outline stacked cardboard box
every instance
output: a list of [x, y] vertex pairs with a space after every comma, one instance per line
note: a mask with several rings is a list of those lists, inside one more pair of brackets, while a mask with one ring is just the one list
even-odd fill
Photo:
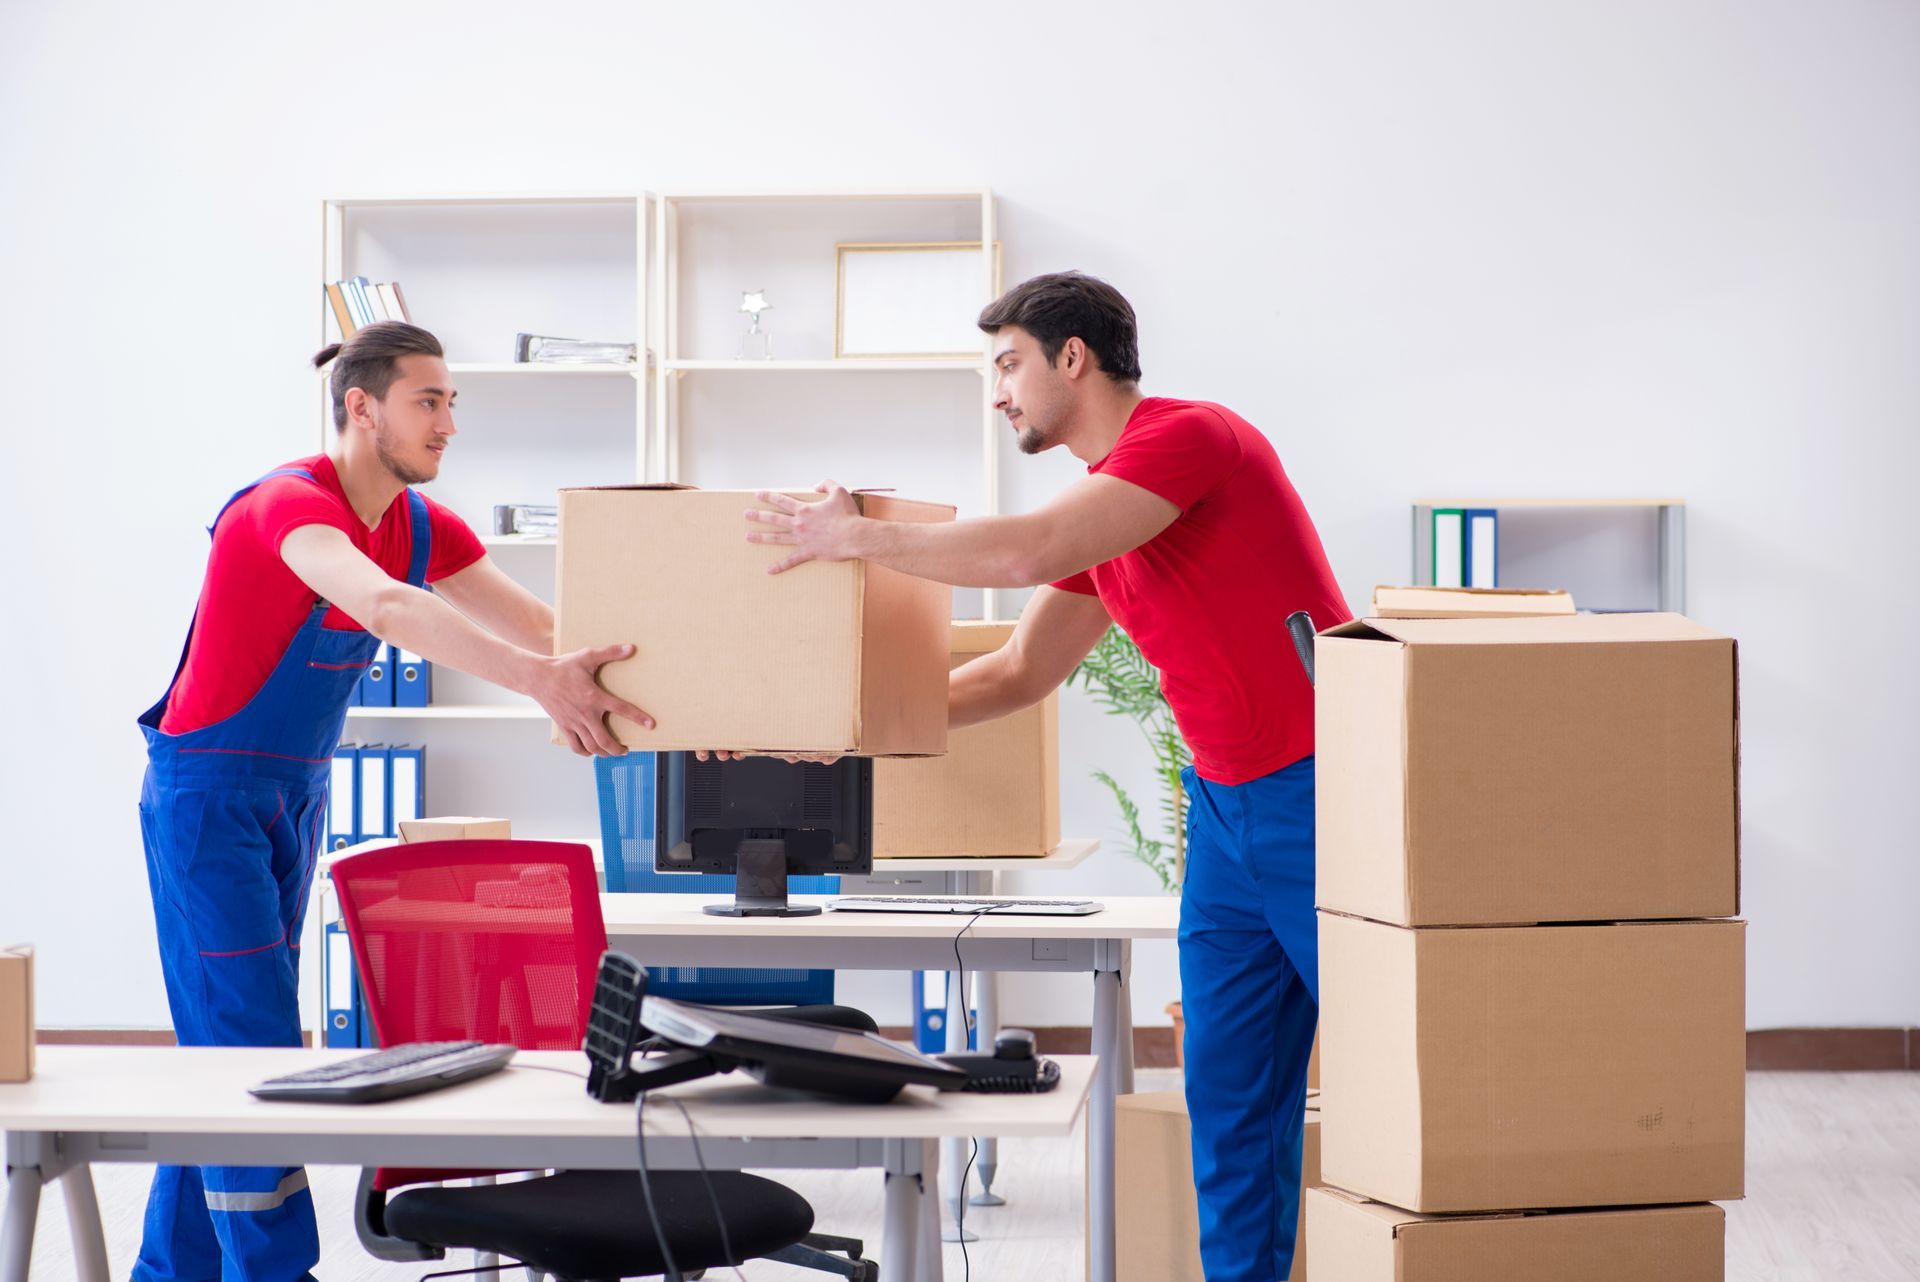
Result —
[[[874, 767], [873, 845], [875, 859], [925, 857], [1040, 857], [1060, 845], [1058, 698], [1055, 692], [1037, 704], [996, 720], [951, 732], [945, 757], [880, 760]], [[951, 624], [949, 667], [954, 669], [1001, 648], [1012, 637], [1014, 623], [956, 621]]]
[[1340, 1277], [1409, 1281], [1482, 1275], [1493, 1261], [1544, 1260], [1539, 1276], [1720, 1279], [1724, 1220], [1707, 1202], [1742, 1196], [1744, 1149], [1744, 925], [1738, 913], [1738, 662], [1733, 642], [1672, 614], [1517, 618], [1363, 620], [1325, 633], [1316, 646], [1318, 842], [1323, 1056], [1322, 1190], [1307, 1199], [1313, 1257], [1340, 1261]]

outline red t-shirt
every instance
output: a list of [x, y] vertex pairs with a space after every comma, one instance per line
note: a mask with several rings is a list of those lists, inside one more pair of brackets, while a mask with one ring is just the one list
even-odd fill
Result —
[[1314, 526], [1266, 437], [1237, 415], [1217, 404], [1148, 397], [1136, 407], [1111, 453], [1087, 469], [1137, 485], [1179, 506], [1182, 514], [1152, 541], [1052, 586], [1096, 596], [1161, 674], [1162, 689], [1192, 752], [1197, 773], [1211, 782], [1237, 785], [1290, 765], [1313, 752], [1313, 695], [1283, 622], [1294, 610], [1307, 609], [1320, 630], [1351, 619]]
[[[371, 531], [353, 511], [329, 456], [323, 454], [284, 465], [307, 469], [314, 481], [297, 476], [275, 477], [260, 484], [226, 510], [217, 523], [186, 661], [173, 687], [160, 729], [178, 735], [233, 716], [261, 689], [317, 601], [316, 595], [280, 558], [281, 541], [295, 528], [319, 523], [341, 529], [362, 552], [394, 578], [405, 580], [413, 551], [406, 493], [399, 494]], [[432, 536], [428, 583], [467, 569], [484, 555], [484, 548], [468, 526], [444, 506], [426, 498]], [[336, 607], [325, 614], [324, 627], [359, 631], [357, 623]]]

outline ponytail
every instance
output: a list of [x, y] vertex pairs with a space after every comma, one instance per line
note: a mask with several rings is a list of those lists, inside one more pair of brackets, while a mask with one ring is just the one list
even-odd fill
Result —
[[339, 354], [343, 345], [338, 342], [325, 347], [312, 358], [312, 364], [316, 370], [323, 368]]

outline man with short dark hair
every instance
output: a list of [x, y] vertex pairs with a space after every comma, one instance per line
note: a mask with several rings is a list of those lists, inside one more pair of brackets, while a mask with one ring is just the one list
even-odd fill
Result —
[[1298, 1212], [1306, 1070], [1317, 1015], [1312, 691], [1287, 642], [1286, 615], [1304, 608], [1323, 629], [1351, 618], [1312, 523], [1265, 436], [1221, 405], [1142, 396], [1134, 311], [1109, 284], [1072, 271], [1028, 280], [985, 309], [978, 324], [992, 336], [997, 399], [1027, 454], [1064, 445], [1090, 472], [1036, 512], [916, 526], [864, 518], [846, 491], [828, 481], [817, 503], [761, 492], [749, 540], [793, 547], [773, 573], [816, 559], [862, 558], [959, 587], [1037, 587], [1007, 645], [952, 672], [949, 719], [954, 728], [994, 719], [1040, 701], [1071, 674], [1113, 622], [1123, 626], [1155, 668], [1195, 762], [1183, 777], [1189, 800], [1187, 869], [1179, 928], [1186, 1074], [1205, 1273], [1211, 1282], [1285, 1279], [1291, 1266]]
[[[553, 656], [553, 610], [499, 571], [465, 522], [411, 487], [433, 480], [454, 434], [455, 389], [435, 336], [410, 324], [382, 321], [319, 353], [315, 366], [329, 365], [337, 439], [332, 450], [281, 466], [231, 497], [211, 526], [212, 551], [182, 659], [166, 695], [140, 719], [150, 752], [139, 813], [170, 1010], [181, 1045], [296, 1046], [302, 1043], [296, 993], [300, 936], [325, 809], [329, 770], [352, 692], [382, 640], [529, 695], [542, 705], [580, 753], [621, 753], [604, 720], [609, 711], [649, 726], [645, 712], [607, 694], [594, 680], [599, 665], [633, 653], [628, 645]], [[299, 1168], [162, 1166], [155, 1174], [135, 1280], [212, 1279], [281, 1282], [308, 1278], [319, 1251], [311, 1197]]]

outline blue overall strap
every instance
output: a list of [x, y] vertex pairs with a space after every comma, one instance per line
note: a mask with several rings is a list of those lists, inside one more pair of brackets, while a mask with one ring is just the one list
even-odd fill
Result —
[[316, 478], [305, 468], [288, 467], [274, 470], [263, 476], [232, 494], [222, 506], [217, 514], [214, 522], [207, 527], [208, 533], [212, 537], [220, 519], [231, 506], [267, 480], [290, 475], [298, 476], [317, 484]]
[[409, 508], [411, 547], [411, 559], [406, 578], [408, 585], [424, 588], [431, 557], [431, 520], [425, 499], [410, 487], [406, 492]]

